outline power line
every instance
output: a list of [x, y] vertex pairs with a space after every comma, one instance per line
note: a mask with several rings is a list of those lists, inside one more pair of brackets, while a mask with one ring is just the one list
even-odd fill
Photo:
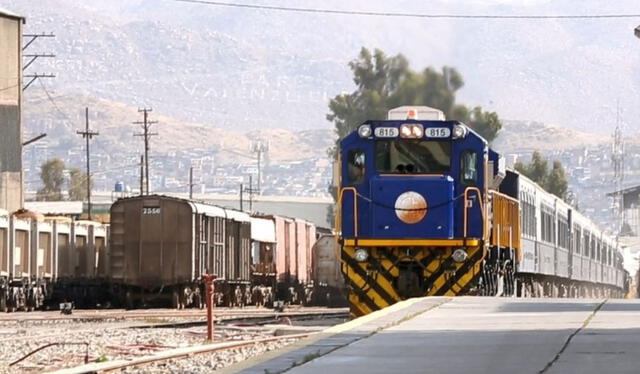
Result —
[[1, 88], [0, 87], [0, 91], [4, 91], [7, 90], [20, 86], [20, 84], [19, 83], [14, 85]]
[[640, 18], [640, 14], [607, 14], [591, 15], [585, 14], [563, 15], [493, 15], [471, 14], [448, 14], [444, 13], [440, 14], [382, 12], [350, 10], [343, 10], [316, 8], [305, 8], [248, 4], [222, 2], [201, 0], [173, 0], [179, 2], [201, 4], [215, 6], [264, 10], [305, 13], [347, 15], [386, 17], [411, 18], [429, 18], [452, 19], [601, 19], [624, 18]]
[[66, 121], [67, 121], [70, 126], [72, 121], [71, 121], [67, 115], [60, 109], [55, 101], [44, 84], [42, 80], [40, 80], [39, 83], [44, 91], [48, 99], [52, 104], [58, 113], [63, 116]]

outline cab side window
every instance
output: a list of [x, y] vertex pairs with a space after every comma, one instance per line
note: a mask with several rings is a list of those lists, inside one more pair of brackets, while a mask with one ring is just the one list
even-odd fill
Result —
[[477, 152], [470, 150], [466, 150], [461, 153], [461, 175], [462, 183], [468, 185], [472, 185], [476, 184], [478, 176], [477, 159]]
[[348, 151], [347, 162], [347, 180], [348, 184], [355, 185], [363, 183], [365, 175], [365, 154], [363, 150], [358, 149]]

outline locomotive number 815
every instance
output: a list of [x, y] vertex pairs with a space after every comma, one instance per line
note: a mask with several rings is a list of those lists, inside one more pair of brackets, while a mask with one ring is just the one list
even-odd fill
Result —
[[517, 268], [523, 257], [520, 221], [519, 174], [507, 170], [501, 156], [490, 148], [486, 140], [458, 121], [446, 121], [441, 111], [427, 107], [401, 107], [390, 111], [387, 120], [366, 121], [340, 142], [337, 226], [341, 248], [342, 269], [349, 289], [349, 301], [352, 317], [364, 315], [410, 297], [433, 295], [454, 295], [469, 294], [510, 296], [523, 293], [527, 286], [531, 292], [532, 285], [516, 281]]

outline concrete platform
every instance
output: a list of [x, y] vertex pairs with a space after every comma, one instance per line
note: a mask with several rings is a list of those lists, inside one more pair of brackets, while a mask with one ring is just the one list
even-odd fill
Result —
[[426, 298], [409, 300], [386, 309], [324, 331], [321, 336], [301, 342], [296, 346], [231, 367], [224, 371], [260, 374], [285, 372], [294, 374], [361, 373], [618, 373], [640, 373], [640, 300], [513, 299], [474, 297]]

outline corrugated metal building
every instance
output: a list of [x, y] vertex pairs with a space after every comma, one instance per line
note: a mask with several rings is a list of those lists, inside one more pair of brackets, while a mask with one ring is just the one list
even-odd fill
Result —
[[23, 200], [22, 177], [22, 144], [21, 121], [22, 87], [22, 29], [24, 22], [24, 18], [0, 8], [0, 208], [12, 211], [18, 210], [22, 206]]

